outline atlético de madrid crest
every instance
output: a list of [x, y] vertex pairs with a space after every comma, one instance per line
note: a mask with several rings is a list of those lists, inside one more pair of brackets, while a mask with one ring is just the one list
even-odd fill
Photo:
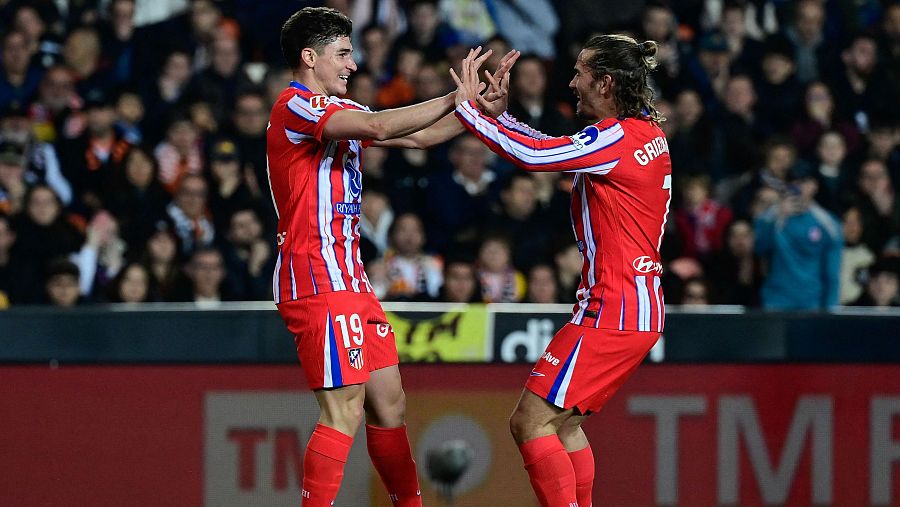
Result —
[[361, 370], [364, 364], [363, 356], [363, 352], [361, 348], [349, 348], [348, 351], [348, 355], [350, 366], [358, 370]]

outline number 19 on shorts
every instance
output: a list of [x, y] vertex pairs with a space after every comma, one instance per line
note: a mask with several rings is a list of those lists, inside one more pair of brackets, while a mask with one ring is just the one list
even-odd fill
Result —
[[[358, 314], [354, 313], [348, 316], [344, 314], [335, 315], [334, 320], [338, 325], [343, 339], [344, 348], [351, 348], [351, 346], [362, 346], [364, 341], [364, 332], [361, 318]], [[352, 340], [353, 345], [350, 344]]]

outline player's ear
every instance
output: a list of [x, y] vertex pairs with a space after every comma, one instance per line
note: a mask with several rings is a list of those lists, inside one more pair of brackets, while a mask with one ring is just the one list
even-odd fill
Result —
[[595, 86], [597, 86], [597, 91], [599, 92], [600, 96], [607, 97], [612, 95], [613, 91], [614, 82], [612, 76], [608, 74], [605, 74], [595, 81]]
[[305, 65], [310, 68], [314, 67], [317, 58], [317, 54], [315, 50], [311, 48], [304, 48], [301, 52], [301, 64]]

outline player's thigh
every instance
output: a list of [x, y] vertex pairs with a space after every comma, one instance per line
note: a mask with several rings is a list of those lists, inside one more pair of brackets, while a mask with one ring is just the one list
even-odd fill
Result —
[[370, 379], [365, 386], [365, 406], [367, 423], [379, 427], [397, 427], [402, 425], [405, 420], [406, 399], [401, 380], [399, 369], [397, 365], [393, 365], [370, 372]]
[[510, 429], [515, 440], [520, 443], [536, 438], [556, 433], [558, 430], [573, 413], [571, 409], [565, 410], [553, 405], [543, 398], [524, 388], [510, 418]]
[[359, 294], [342, 291], [315, 295], [278, 305], [278, 309], [288, 328], [294, 335], [298, 356], [311, 389], [330, 389], [367, 382], [369, 376], [365, 358], [365, 330], [364, 317], [360, 315], [360, 305]]

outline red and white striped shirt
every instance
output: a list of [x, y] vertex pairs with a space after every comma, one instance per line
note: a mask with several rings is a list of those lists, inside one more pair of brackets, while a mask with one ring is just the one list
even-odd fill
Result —
[[273, 281], [273, 293], [276, 304], [330, 291], [372, 292], [372, 288], [363, 269], [359, 248], [359, 222], [362, 185], [361, 167], [362, 149], [367, 144], [358, 140], [329, 140], [322, 137], [325, 124], [333, 113], [342, 109], [369, 110], [368, 108], [349, 100], [315, 94], [300, 83], [291, 82], [290, 86], [283, 90], [273, 107], [267, 132], [267, 156], [269, 181], [278, 218], [277, 257]]
[[634, 331], [662, 332], [665, 316], [660, 276], [662, 272], [659, 251], [671, 199], [671, 163], [665, 136], [655, 123], [637, 118], [608, 118], [587, 127], [573, 136], [549, 137], [505, 114], [495, 120], [482, 114], [470, 101], [457, 106], [456, 115], [469, 130], [497, 153], [522, 168], [531, 171], [562, 171], [574, 173], [571, 218], [578, 247], [583, 256], [582, 276], [571, 323], [601, 328]]

